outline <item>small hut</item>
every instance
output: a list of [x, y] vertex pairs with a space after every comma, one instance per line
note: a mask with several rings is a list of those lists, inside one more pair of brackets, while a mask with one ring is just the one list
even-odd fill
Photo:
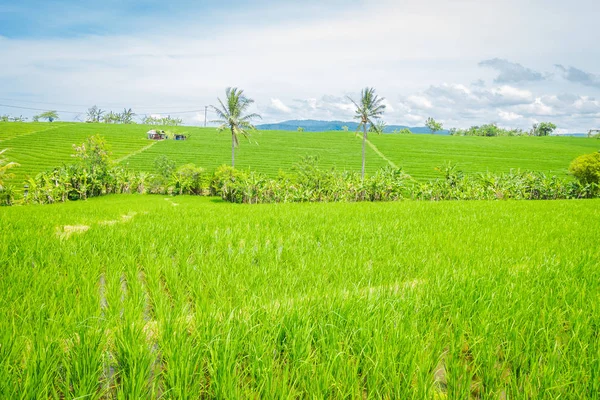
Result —
[[149, 130], [147, 133], [147, 138], [150, 140], [162, 140], [166, 139], [166, 135], [164, 131], [159, 131], [152, 129], [154, 130]]

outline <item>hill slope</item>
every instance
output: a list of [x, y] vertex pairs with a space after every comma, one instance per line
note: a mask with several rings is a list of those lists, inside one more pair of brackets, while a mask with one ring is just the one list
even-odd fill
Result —
[[[98, 134], [103, 135], [112, 147], [113, 157], [121, 163], [137, 170], [152, 171], [155, 158], [163, 153], [180, 165], [192, 163], [210, 170], [220, 165], [230, 163], [230, 136], [225, 133], [217, 133], [214, 128], [178, 127], [174, 131], [187, 132], [190, 140], [153, 142], [146, 139], [147, 125], [115, 125], [72, 123], [0, 123], [0, 149], [8, 148], [7, 157], [22, 165], [14, 170], [16, 177], [10, 182], [20, 186], [25, 178], [46, 169], [72, 162], [73, 144], [81, 144], [89, 135]], [[420, 179], [438, 176], [435, 168], [447, 162], [454, 162], [467, 173], [508, 171], [512, 169], [536, 170], [564, 176], [572, 159], [579, 155], [596, 151], [600, 148], [600, 141], [595, 139], [562, 137], [459, 137], [436, 135], [370, 135], [369, 139], [379, 152], [367, 146], [367, 173], [389, 164], [388, 160], [401, 167], [414, 177]], [[272, 176], [283, 170], [288, 170], [305, 155], [317, 155], [323, 167], [360, 171], [361, 161], [361, 139], [352, 132], [309, 132], [263, 131], [253, 135], [250, 142], [244, 140], [236, 151], [236, 167], [263, 172]]]

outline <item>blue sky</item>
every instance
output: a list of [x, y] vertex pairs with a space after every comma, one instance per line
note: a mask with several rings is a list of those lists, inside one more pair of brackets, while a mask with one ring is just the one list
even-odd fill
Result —
[[[362, 86], [374, 86], [387, 102], [386, 122], [418, 126], [429, 116], [440, 119], [446, 127], [461, 127], [492, 122], [502, 126], [527, 128], [537, 121], [554, 121], [563, 132], [581, 132], [600, 127], [600, 33], [594, 28], [600, 5], [590, 0], [474, 1], [359, 0], [257, 1], [128, 1], [0, 1], [0, 114], [31, 116], [37, 111], [5, 107], [10, 106], [63, 110], [62, 119], [83, 118], [86, 108], [95, 104], [115, 111], [130, 106], [140, 115], [203, 109], [205, 105], [214, 104], [227, 86], [241, 86], [256, 102], [256, 110], [268, 121], [311, 118], [351, 120], [353, 113], [346, 96], [357, 96]], [[203, 113], [177, 114], [190, 124], [202, 123]]]

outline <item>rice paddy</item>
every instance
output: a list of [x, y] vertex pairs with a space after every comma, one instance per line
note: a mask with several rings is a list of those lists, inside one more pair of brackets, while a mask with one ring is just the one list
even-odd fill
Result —
[[600, 246], [600, 204], [599, 200], [567, 201], [431, 202], [235, 205], [208, 198], [122, 195], [47, 206], [0, 207], [0, 398], [42, 398], [131, 399], [152, 398], [491, 398], [597, 398], [600, 391]]
[[[20, 168], [12, 170], [17, 175], [10, 182], [20, 187], [24, 179], [42, 171], [72, 162], [73, 144], [80, 144], [89, 136], [100, 133], [112, 147], [113, 159], [137, 171], [153, 172], [155, 159], [163, 154], [175, 161], [178, 166], [191, 163], [211, 171], [221, 165], [230, 163], [230, 136], [225, 133], [217, 133], [214, 128], [176, 127], [173, 131], [186, 132], [190, 140], [153, 142], [146, 139], [146, 131], [152, 127], [140, 125], [125, 125], [66, 123], [0, 123], [0, 149], [8, 148], [7, 157], [21, 164]], [[600, 142], [595, 139], [564, 137], [457, 137], [434, 135], [372, 135], [370, 140], [374, 147], [367, 146], [366, 160], [367, 172], [372, 173], [391, 163], [403, 169], [418, 180], [438, 176], [435, 168], [449, 162], [455, 163], [466, 172], [508, 172], [512, 169], [535, 171], [566, 177], [569, 163], [578, 156], [596, 151], [600, 148]], [[243, 141], [236, 151], [236, 167], [276, 176], [280, 170], [287, 171], [305, 155], [318, 156], [320, 165], [325, 168], [335, 167], [340, 170], [361, 171], [361, 140], [352, 132], [302, 132], [264, 131], [253, 135], [250, 142]]]
[[[230, 204], [212, 197], [112, 195], [104, 197], [47, 206], [0, 207], [0, 398], [147, 399], [250, 398], [468, 399], [559, 398], [600, 398], [600, 236], [600, 200], [396, 202], [382, 203]], [[6, 157], [21, 164], [10, 184], [21, 185], [24, 179], [44, 170], [72, 162], [73, 146], [98, 133], [112, 146], [113, 160], [136, 171], [153, 171], [155, 158], [165, 154], [179, 166], [190, 163], [212, 170], [230, 161], [230, 136], [210, 128], [172, 128], [189, 136], [188, 141], [148, 141], [145, 134], [149, 127], [139, 125], [0, 123], [0, 149], [8, 148]], [[531, 170], [564, 177], [571, 159], [599, 148], [597, 139], [550, 137], [456, 137], [425, 135], [371, 135], [367, 153], [367, 173], [393, 163], [418, 179], [433, 178], [439, 165], [452, 161], [467, 173]], [[256, 134], [236, 151], [236, 167], [273, 175], [289, 170], [304, 155], [319, 156], [321, 167], [359, 172], [361, 141], [351, 132], [300, 133], [267, 131]]]

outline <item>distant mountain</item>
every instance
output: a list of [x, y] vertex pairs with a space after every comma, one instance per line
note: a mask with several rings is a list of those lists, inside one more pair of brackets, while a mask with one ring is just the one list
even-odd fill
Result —
[[[340, 131], [342, 131], [344, 126], [348, 127], [349, 131], [355, 131], [358, 126], [358, 122], [329, 121], [310, 120], [289, 120], [284, 122], [257, 125], [258, 130], [272, 130], [295, 131], [301, 126], [307, 132]], [[384, 129], [384, 133], [393, 133], [394, 131], [406, 128], [410, 129], [414, 133], [431, 133], [428, 127], [411, 127], [399, 125], [389, 125]], [[444, 130], [436, 134], [448, 134], [448, 131]]]

